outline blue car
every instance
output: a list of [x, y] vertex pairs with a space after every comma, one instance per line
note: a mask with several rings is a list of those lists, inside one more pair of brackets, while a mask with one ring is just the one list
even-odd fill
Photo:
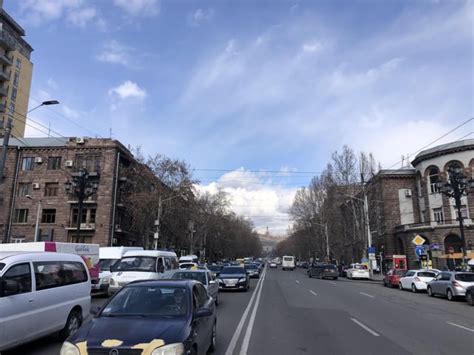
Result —
[[124, 287], [116, 294], [100, 309], [96, 309], [94, 318], [66, 340], [61, 349], [61, 355], [103, 354], [151, 354], [155, 355], [182, 354], [199, 355], [214, 351], [216, 339], [216, 315], [214, 301], [207, 293], [203, 285], [195, 280], [154, 280], [133, 282]]

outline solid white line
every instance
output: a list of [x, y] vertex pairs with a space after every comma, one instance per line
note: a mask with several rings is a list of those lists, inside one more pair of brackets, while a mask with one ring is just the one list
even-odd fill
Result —
[[313, 294], [315, 296], [317, 296], [317, 293], [312, 290], [309, 290], [309, 292]]
[[374, 296], [363, 292], [358, 292], [361, 294], [371, 298], [374, 298]]
[[351, 320], [368, 332], [374, 336], [378, 336], [380, 335], [362, 323], [358, 321], [358, 320], [354, 318], [350, 318]]
[[[254, 299], [257, 293], [257, 291], [263, 279], [262, 276], [259, 280], [250, 300], [243, 314], [235, 331], [231, 340], [225, 353], [225, 355], [232, 355], [236, 346], [238, 340], [242, 331], [242, 329], [247, 318], [250, 309]], [[263, 275], [265, 275], [266, 271], [266, 269], [265, 268]]]
[[255, 302], [254, 305], [247, 328], [242, 344], [240, 352], [240, 355], [247, 355], [247, 353], [253, 328], [257, 311], [258, 309], [260, 299], [263, 288], [264, 281], [265, 275], [263, 275], [262, 278], [262, 282], [260, 285], [260, 289], [258, 290], [258, 294]]
[[296, 282], [296, 283], [300, 284], [300, 281], [299, 280], [295, 280]]
[[456, 327], [469, 331], [474, 333], [474, 329], [473, 329], [460, 325], [450, 322], [448, 322], [446, 323]]

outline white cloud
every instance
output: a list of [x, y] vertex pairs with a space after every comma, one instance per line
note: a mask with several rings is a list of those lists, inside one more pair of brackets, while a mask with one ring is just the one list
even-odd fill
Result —
[[34, 26], [38, 26], [44, 23], [61, 19], [65, 19], [71, 24], [78, 27], [84, 27], [90, 23], [94, 23], [99, 24], [104, 22], [99, 15], [97, 9], [93, 6], [86, 5], [84, 0], [24, 0], [20, 2], [20, 13], [25, 19], [25, 21]]
[[206, 9], [202, 9], [200, 8], [191, 13], [188, 17], [188, 23], [192, 26], [193, 26], [197, 27], [206, 22], [210, 21], [213, 17], [215, 13], [215, 10], [211, 8]]
[[302, 50], [305, 52], [310, 53], [314, 53], [319, 51], [323, 49], [323, 47], [321, 43], [315, 41], [313, 42], [304, 43], [302, 46]]
[[125, 11], [129, 15], [135, 17], [150, 17], [157, 16], [160, 11], [159, 0], [114, 0], [114, 4], [118, 7]]
[[120, 64], [125, 66], [129, 66], [131, 61], [131, 57], [130, 53], [132, 49], [128, 47], [123, 45], [119, 42], [115, 40], [112, 40], [104, 44], [102, 51], [95, 58], [100, 61], [105, 62], [116, 64]]
[[52, 89], [55, 90], [57, 90], [59, 86], [58, 85], [56, 81], [52, 78], [49, 78], [47, 81], [47, 86]]
[[[281, 235], [285, 234], [290, 222], [288, 210], [292, 203], [297, 188], [292, 188], [279, 183], [275, 179], [275, 175], [267, 173], [264, 171], [257, 173], [240, 169], [224, 174], [217, 180], [208, 184], [198, 186], [199, 191], [214, 194], [220, 189], [228, 194], [230, 202], [230, 208], [236, 213], [253, 221], [255, 227], [258, 232], [264, 233], [268, 226], [272, 235]], [[290, 169], [282, 169], [282, 175], [286, 174]]]
[[120, 85], [109, 90], [109, 95], [112, 99], [112, 103], [110, 107], [113, 111], [117, 109], [119, 104], [118, 100], [122, 100], [133, 99], [141, 101], [148, 95], [145, 89], [141, 88], [135, 83], [131, 81], [125, 81]]

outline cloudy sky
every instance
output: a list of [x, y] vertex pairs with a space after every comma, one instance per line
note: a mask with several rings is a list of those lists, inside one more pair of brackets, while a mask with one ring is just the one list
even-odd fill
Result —
[[[273, 234], [284, 233], [288, 224], [286, 212], [296, 188], [305, 184], [326, 165], [332, 152], [347, 144], [355, 149], [373, 153], [384, 167], [390, 167], [404, 155], [411, 154], [474, 115], [473, 1], [395, 0], [255, 1], [115, 0], [99, 1], [77, 0], [5, 0], [4, 7], [26, 30], [28, 40], [35, 49], [32, 57], [34, 72], [30, 107], [46, 99], [58, 99], [62, 105], [35, 110], [31, 117], [65, 136], [112, 136], [127, 145], [140, 146], [149, 154], [160, 153], [187, 161], [194, 169], [203, 190], [215, 191], [220, 187], [229, 192], [235, 210], [253, 219], [260, 231], [268, 226]], [[456, 140], [474, 131], [473, 121], [445, 137], [440, 142]], [[27, 136], [44, 135], [32, 121]]]

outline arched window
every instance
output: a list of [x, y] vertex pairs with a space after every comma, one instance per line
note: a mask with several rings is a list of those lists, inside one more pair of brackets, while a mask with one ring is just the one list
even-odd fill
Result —
[[429, 171], [429, 177], [430, 189], [431, 193], [438, 193], [439, 191], [437, 184], [440, 180], [439, 169], [435, 167], [431, 167]]
[[454, 234], [450, 234], [444, 239], [445, 251], [446, 253], [450, 253], [451, 251], [455, 253], [460, 253], [462, 250], [463, 243], [460, 237]]

